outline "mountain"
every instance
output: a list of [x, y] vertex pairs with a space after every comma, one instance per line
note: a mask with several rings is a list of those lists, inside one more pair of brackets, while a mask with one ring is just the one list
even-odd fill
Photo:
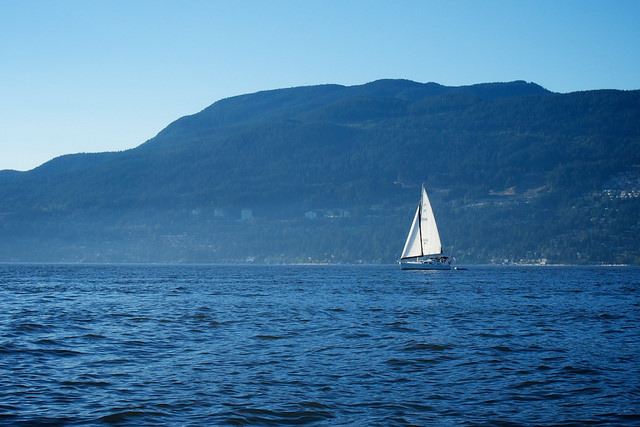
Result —
[[419, 184], [426, 183], [446, 250], [463, 262], [640, 263], [640, 250], [636, 242], [640, 225], [640, 91], [604, 90], [559, 94], [527, 82], [493, 83], [454, 87], [400, 80], [383, 80], [356, 86], [325, 85], [274, 90], [223, 99], [196, 114], [180, 118], [139, 147], [124, 152], [64, 155], [28, 172], [0, 171], [0, 261], [173, 262], [395, 262], [402, 247], [419, 195]]

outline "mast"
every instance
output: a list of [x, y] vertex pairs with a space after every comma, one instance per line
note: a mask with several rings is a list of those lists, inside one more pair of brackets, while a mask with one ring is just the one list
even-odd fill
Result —
[[424, 203], [422, 195], [426, 193], [424, 189], [424, 184], [422, 184], [422, 190], [421, 197], [418, 210], [419, 216], [419, 231], [420, 251], [421, 252], [420, 257], [424, 256], [424, 248], [422, 232], [422, 210], [424, 206]]

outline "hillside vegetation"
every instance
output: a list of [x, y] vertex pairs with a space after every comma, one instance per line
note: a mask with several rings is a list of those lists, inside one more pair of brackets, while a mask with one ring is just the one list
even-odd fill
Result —
[[177, 119], [154, 138], [134, 149], [118, 153], [78, 154], [59, 157], [29, 172], [0, 171], [0, 261], [171, 262], [394, 262], [401, 251], [423, 183], [429, 192], [446, 252], [453, 252], [460, 262], [639, 263], [640, 195], [640, 91], [604, 90], [563, 94], [552, 93], [535, 84], [520, 82], [451, 87], [400, 80], [382, 80], [359, 86], [324, 85], [267, 91], [220, 100], [197, 114]]

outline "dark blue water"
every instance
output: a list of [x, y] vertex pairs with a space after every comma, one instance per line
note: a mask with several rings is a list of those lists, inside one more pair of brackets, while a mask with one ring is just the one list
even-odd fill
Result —
[[401, 271], [395, 266], [180, 266], [0, 265], [0, 424], [125, 425], [313, 424], [320, 425], [640, 425], [640, 267], [473, 267], [466, 271], [432, 272]]

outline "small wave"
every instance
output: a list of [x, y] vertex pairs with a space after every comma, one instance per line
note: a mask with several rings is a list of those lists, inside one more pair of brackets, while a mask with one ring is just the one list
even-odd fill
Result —
[[123, 345], [137, 347], [141, 347], [146, 346], [149, 344], [147, 342], [138, 340], [130, 340], [122, 342]]
[[599, 371], [590, 368], [584, 367], [579, 367], [567, 366], [563, 368], [563, 371], [568, 373], [575, 374], [583, 375], [584, 374], [597, 374], [598, 372]]
[[527, 380], [519, 383], [515, 385], [511, 386], [511, 388], [516, 389], [523, 389], [536, 386], [548, 384], [551, 382], [545, 382], [537, 381]]
[[151, 318], [143, 316], [140, 316], [136, 317], [131, 317], [129, 320], [133, 322], [145, 322], [153, 320]]
[[104, 335], [92, 333], [88, 333], [84, 335], [84, 339], [85, 338], [89, 340], [103, 339], [107, 338]]
[[72, 424], [75, 420], [69, 417], [62, 416], [60, 417], [48, 417], [44, 416], [26, 417], [19, 417], [13, 414], [4, 414], [0, 413], [0, 420], [2, 424], [7, 423], [7, 425], [29, 426], [59, 426]]
[[84, 352], [61, 348], [35, 348], [33, 349], [18, 349], [12, 350], [0, 351], [0, 353], [18, 353], [22, 355], [37, 356], [50, 356], [67, 357], [71, 357], [85, 354]]
[[486, 332], [482, 331], [484, 332], [473, 333], [472, 335], [476, 335], [481, 337], [492, 338], [500, 338], [507, 339], [512, 338], [515, 336], [512, 334], [496, 333]]
[[624, 317], [623, 315], [611, 314], [607, 313], [603, 313], [598, 316], [599, 319], [605, 319], [614, 320], [623, 319]]
[[15, 329], [19, 331], [30, 332], [34, 331], [47, 330], [51, 329], [53, 327], [50, 325], [42, 325], [44, 324], [25, 322], [27, 323], [23, 323], [16, 325]]
[[239, 408], [224, 414], [220, 414], [223, 418], [225, 424], [244, 425], [250, 425], [261, 424], [272, 425], [295, 424], [306, 424], [317, 423], [330, 420], [335, 417], [330, 410], [324, 410], [324, 405], [320, 404], [321, 406], [312, 410], [303, 409], [309, 407], [308, 401], [300, 410], [276, 410], [253, 408]]
[[264, 340], [276, 340], [284, 338], [285, 337], [275, 335], [261, 334], [254, 336], [254, 338]]
[[60, 385], [70, 387], [75, 387], [80, 388], [88, 386], [97, 387], [105, 387], [111, 385], [111, 383], [105, 381], [93, 380], [95, 381], [89, 380], [84, 381], [64, 381], [60, 382]]
[[5, 354], [18, 353], [22, 351], [23, 350], [19, 347], [15, 346], [12, 344], [0, 344], [0, 354]]
[[327, 410], [331, 408], [330, 406], [319, 402], [311, 401], [304, 401], [299, 403], [300, 406], [313, 408], [318, 409], [327, 409]]
[[213, 327], [218, 327], [226, 325], [232, 323], [229, 321], [219, 321], [213, 320], [208, 322], [208, 326]]
[[352, 339], [359, 339], [370, 338], [371, 336], [370, 334], [361, 332], [356, 332], [358, 333], [346, 333], [341, 335], [345, 338]]
[[394, 366], [407, 366], [428, 365], [435, 364], [444, 359], [442, 358], [435, 358], [431, 359], [427, 358], [409, 359], [401, 359], [394, 358], [387, 360], [387, 364]]
[[116, 412], [99, 418], [98, 421], [110, 424], [118, 424], [130, 422], [151, 423], [158, 422], [163, 418], [165, 418], [169, 415], [165, 412], [155, 411], [123, 410], [125, 411]]
[[45, 339], [42, 339], [35, 341], [36, 344], [41, 345], [51, 346], [52, 345], [59, 345], [61, 344], [57, 341], [53, 339], [47, 338], [43, 338]]
[[401, 349], [403, 351], [418, 351], [422, 350], [433, 351], [443, 351], [453, 349], [454, 347], [450, 345], [446, 344], [424, 343], [413, 343], [415, 344], [410, 344], [406, 346]]
[[512, 352], [514, 351], [511, 347], [507, 346], [500, 345], [491, 347], [494, 351], [495, 350], [502, 352]]
[[402, 321], [396, 321], [387, 325], [391, 331], [398, 332], [416, 332], [415, 328], [408, 327], [408, 322]]
[[391, 365], [400, 366], [410, 365], [412, 362], [408, 360], [399, 359], [395, 358], [394, 358], [387, 360], [386, 363]]

